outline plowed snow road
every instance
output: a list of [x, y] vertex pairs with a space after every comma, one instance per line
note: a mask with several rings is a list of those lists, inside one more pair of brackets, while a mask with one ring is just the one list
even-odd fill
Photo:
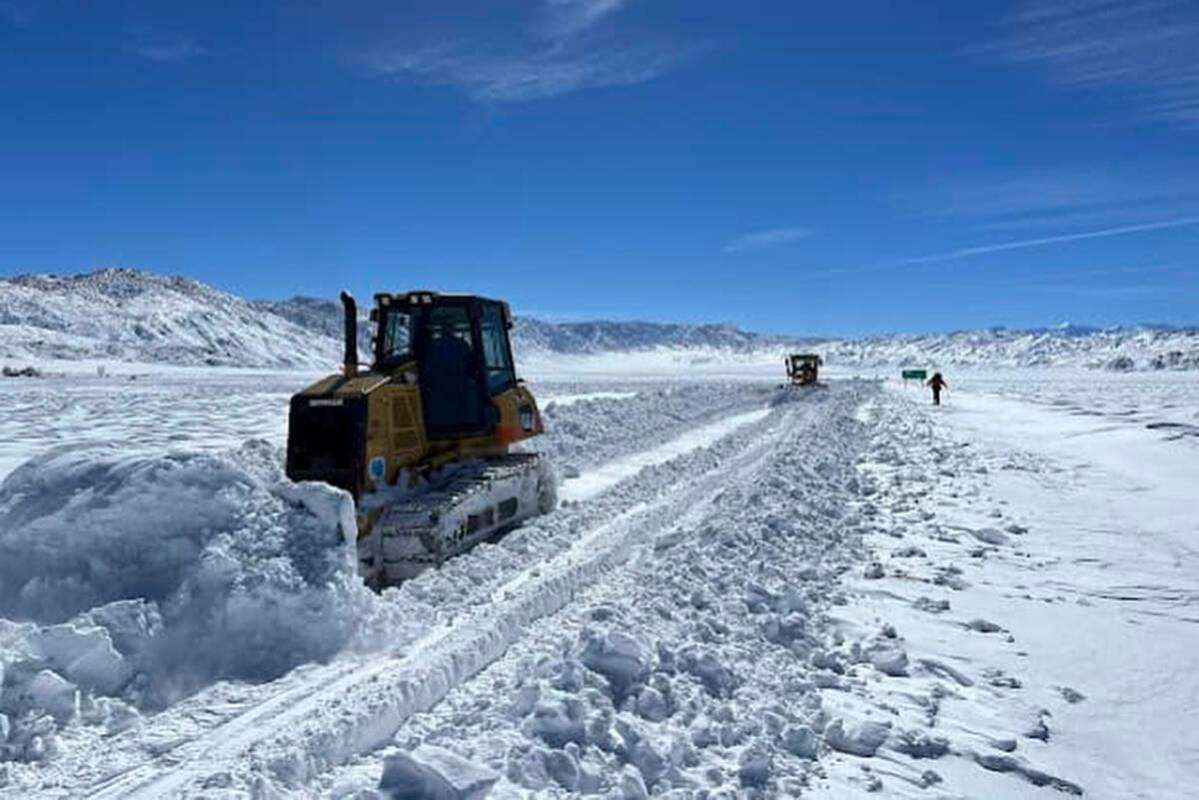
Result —
[[315, 775], [388, 743], [401, 724], [416, 712], [424, 711], [506, 652], [533, 621], [557, 612], [584, 589], [620, 568], [634, 546], [678, 527], [678, 521], [701, 508], [724, 489], [731, 474], [758, 476], [783, 432], [821, 425], [835, 407], [842, 415], [861, 389], [844, 387], [765, 410], [740, 414], [688, 435], [657, 453], [636, 461], [643, 469], [595, 494], [592, 501], [539, 520], [538, 527], [566, 538], [570, 544], [547, 559], [534, 559], [497, 586], [482, 586], [474, 597], [464, 597], [440, 624], [401, 648], [369, 655], [347, 656], [327, 666], [308, 668], [247, 693], [241, 707], [214, 725], [204, 725], [196, 711], [204, 698], [194, 698], [153, 718], [139, 743], [162, 742], [160, 752], [94, 782], [87, 793], [96, 798], [142, 798], [197, 795], [223, 787], [252, 788], [258, 780], [301, 791]]

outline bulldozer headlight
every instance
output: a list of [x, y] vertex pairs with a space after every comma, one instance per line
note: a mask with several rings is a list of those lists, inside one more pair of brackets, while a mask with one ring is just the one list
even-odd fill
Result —
[[520, 422], [521, 428], [525, 431], [532, 431], [534, 428], [534, 415], [532, 409], [526, 406], [520, 409]]

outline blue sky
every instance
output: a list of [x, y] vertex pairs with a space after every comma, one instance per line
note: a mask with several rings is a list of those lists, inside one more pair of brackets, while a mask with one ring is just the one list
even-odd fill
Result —
[[765, 331], [830, 334], [1084, 323], [1199, 322], [1199, 4], [1191, 0], [893, 3], [715, 2], [711, 0], [517, 0], [412, 2], [164, 3], [0, 0], [0, 274], [80, 271], [106, 265], [184, 274], [254, 298], [424, 287], [506, 296], [518, 310], [549, 317], [727, 321]]

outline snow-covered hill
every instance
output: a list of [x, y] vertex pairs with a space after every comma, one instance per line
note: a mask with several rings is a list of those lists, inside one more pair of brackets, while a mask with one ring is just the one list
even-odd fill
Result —
[[325, 367], [339, 359], [337, 342], [319, 330], [262, 310], [243, 299], [192, 280], [125, 269], [108, 269], [74, 276], [26, 275], [0, 281], [0, 360], [115, 360], [190, 366]]
[[[206, 365], [329, 369], [340, 360], [341, 308], [336, 300], [299, 297], [277, 301], [249, 301], [189, 279], [125, 269], [108, 269], [76, 276], [20, 276], [0, 281], [0, 360], [118, 360], [193, 366]], [[900, 334], [851, 339], [803, 339], [757, 334], [724, 324], [693, 325], [627, 321], [548, 322], [527, 317], [518, 319], [513, 341], [521, 361], [553, 361], [631, 353], [650, 354], [663, 363], [687, 366], [715, 361], [772, 363], [788, 349], [821, 351], [829, 364], [852, 366], [916, 365], [939, 367], [990, 366], [1061, 366], [1118, 369], [1199, 369], [1199, 330], [1141, 326], [1133, 328], [1099, 329], [1070, 326], [1022, 331], [995, 329], [937, 334]], [[368, 352], [370, 333], [365, 324], [360, 327], [360, 349]]]

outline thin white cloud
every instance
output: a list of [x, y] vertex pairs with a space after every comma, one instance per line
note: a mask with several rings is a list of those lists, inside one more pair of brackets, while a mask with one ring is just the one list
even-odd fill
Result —
[[416, 77], [433, 84], [458, 86], [474, 99], [485, 102], [516, 103], [548, 98], [590, 88], [634, 85], [659, 77], [688, 57], [691, 51], [653, 45], [640, 44], [594, 48], [572, 44], [557, 43], [516, 54], [488, 54], [460, 45], [441, 45], [419, 49], [387, 48], [376, 51], [363, 60], [369, 68], [380, 75]]
[[146, 59], [159, 63], [173, 63], [187, 60], [206, 54], [206, 49], [195, 42], [184, 37], [176, 37], [165, 40], [143, 43], [135, 48], [136, 54]]
[[490, 103], [519, 103], [553, 97], [590, 88], [628, 86], [652, 80], [670, 71], [700, 50], [701, 46], [620, 36], [618, 32], [595, 30], [601, 21], [608, 20], [629, 4], [630, 0], [540, 0], [529, 16], [530, 24], [513, 40], [482, 44], [475, 40], [449, 41], [428, 45], [392, 44], [372, 49], [352, 59], [378, 75], [413, 78], [431, 84], [459, 87], [475, 100]]
[[1191, 0], [1038, 0], [1025, 4], [1024, 10], [1007, 20], [1005, 33], [997, 41], [973, 51], [987, 58], [1040, 67], [1052, 82], [1074, 89], [1113, 89], [1135, 95], [1146, 113], [1189, 126], [1199, 126], [1199, 26], [1199, 5]]
[[814, 231], [803, 227], [782, 227], [754, 232], [743, 235], [735, 239], [723, 248], [725, 253], [740, 253], [761, 250], [789, 244], [810, 237]]
[[1003, 242], [960, 249], [943, 253], [905, 259], [899, 263], [911, 265], [941, 262], [997, 252], [1039, 247], [1071, 242], [1128, 235], [1143, 232], [1175, 228], [1189, 227], [1199, 225], [1199, 217], [1190, 217], [1076, 233]]
[[1104, 228], [1152, 222], [1170, 216], [1188, 216], [1199, 211], [1199, 204], [1158, 204], [1126, 207], [1108, 206], [1085, 208], [1078, 210], [1029, 215], [1016, 215], [979, 222], [970, 227], [983, 231], [1013, 234], [1022, 232], [1030, 236], [1037, 231], [1059, 231], [1074, 228]]
[[1102, 229], [1199, 216], [1199, 184], [1190, 178], [1199, 170], [1199, 160], [1153, 158], [1132, 164], [1052, 165], [1033, 170], [1002, 170], [935, 178], [925, 184], [896, 190], [890, 202], [909, 213], [914, 210], [923, 218], [952, 221], [960, 228], [963, 222], [978, 231], [1005, 232], [1013, 238], [1061, 233], [1077, 230]]
[[536, 28], [540, 35], [555, 39], [577, 35], [599, 23], [622, 9], [629, 0], [545, 0], [543, 4]]
[[[983, 216], [1048, 215], [1105, 209], [1123, 209], [1144, 205], [1156, 205], [1199, 200], [1199, 188], [1191, 178], [1199, 168], [1199, 161], [1181, 161], [1164, 163], [1156, 159], [1146, 163], [1143, 158], [1132, 169], [1112, 164], [1102, 164], [1090, 167], [1047, 167], [1033, 171], [1016, 171], [992, 172], [939, 180], [920, 192], [917, 202], [930, 208], [955, 215], [974, 215]], [[912, 199], [904, 196], [905, 205]]]
[[[847, 275], [893, 271], [898, 267], [940, 263], [998, 252], [1052, 246], [1058, 244], [1166, 230], [1199, 226], [1199, 216], [1193, 217], [1182, 217], [1141, 224], [1126, 225], [1082, 232], [1008, 241], [976, 246], [923, 256], [865, 264], [804, 271], [804, 277], [810, 279], [839, 277]], [[1180, 265], [1154, 265], [1143, 269], [1151, 271], [1180, 269]], [[1129, 268], [1118, 270], [1104, 270], [1108, 275], [1126, 271], [1133, 272], [1143, 268]], [[1100, 275], [1100, 271], [1074, 274], [1078, 277]], [[971, 273], [973, 280], [981, 273]]]

